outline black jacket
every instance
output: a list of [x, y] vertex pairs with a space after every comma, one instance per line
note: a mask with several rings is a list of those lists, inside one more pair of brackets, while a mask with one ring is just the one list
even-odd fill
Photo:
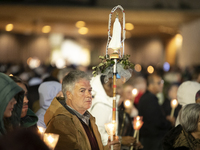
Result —
[[170, 122], [166, 120], [166, 116], [162, 108], [159, 104], [158, 102], [158, 98], [155, 95], [148, 91], [146, 91], [142, 96], [140, 99], [138, 107], [139, 115], [144, 117], [143, 118], [144, 123], [140, 130], [141, 137], [164, 137], [164, 136], [169, 130], [171, 126], [171, 124]]
[[178, 125], [178, 126], [172, 129], [168, 132], [164, 138], [163, 143], [163, 149], [166, 150], [189, 150], [189, 148], [185, 146], [182, 146], [174, 148], [173, 145], [178, 136], [181, 134], [182, 130], [183, 130], [181, 125]]

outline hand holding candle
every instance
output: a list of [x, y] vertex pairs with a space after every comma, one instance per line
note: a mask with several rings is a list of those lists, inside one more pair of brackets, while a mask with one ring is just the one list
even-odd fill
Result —
[[175, 108], [178, 106], [178, 101], [176, 99], [172, 99], [174, 100], [171, 100], [171, 106], [172, 110], [171, 111], [171, 115], [169, 116], [173, 117], [174, 115]]

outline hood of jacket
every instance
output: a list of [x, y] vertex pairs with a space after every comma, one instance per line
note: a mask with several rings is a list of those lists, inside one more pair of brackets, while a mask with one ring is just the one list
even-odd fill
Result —
[[40, 107], [46, 110], [50, 105], [52, 101], [57, 94], [62, 90], [62, 86], [59, 82], [53, 81], [46, 81], [48, 82], [44, 82], [39, 86], [38, 90], [39, 94], [39, 99]]
[[13, 112], [12, 110], [12, 115], [10, 118], [6, 118], [8, 119], [6, 120], [14, 126], [12, 127], [19, 126], [20, 122], [21, 112], [23, 104], [23, 101], [24, 93], [23, 89], [16, 84], [10, 77], [2, 73], [0, 73], [0, 108], [1, 106], [0, 113], [0, 135], [3, 134], [7, 133], [6, 132], [3, 119], [4, 113], [5, 110], [8, 104], [14, 96], [17, 102], [14, 107]]
[[38, 120], [38, 118], [32, 110], [28, 108], [27, 115], [25, 117], [21, 118], [21, 122], [20, 120], [21, 124], [21, 126], [26, 128], [36, 125], [36, 124]]
[[186, 81], [182, 83], [179, 87], [177, 93], [177, 99], [179, 103], [179, 104], [183, 106], [191, 103], [195, 103], [195, 98], [197, 93], [200, 89], [200, 84], [198, 82], [192, 81]]
[[[109, 97], [106, 93], [106, 91], [105, 91], [100, 79], [101, 75], [98, 75], [94, 77], [93, 76], [90, 82], [92, 89], [92, 97], [93, 95], [92, 106], [88, 109], [90, 113], [91, 109], [92, 110], [96, 103], [102, 103], [110, 107], [112, 107], [113, 99], [113, 97]], [[116, 95], [116, 100], [117, 106], [120, 98], [120, 96], [119, 95]]]

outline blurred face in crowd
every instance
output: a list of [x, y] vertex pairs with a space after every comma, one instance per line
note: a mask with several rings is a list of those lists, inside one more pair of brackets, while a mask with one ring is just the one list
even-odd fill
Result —
[[178, 85], [175, 85], [171, 86], [170, 90], [169, 88], [168, 97], [172, 100], [173, 99], [177, 99], [177, 97]]
[[68, 105], [77, 111], [81, 114], [84, 114], [86, 110], [90, 108], [92, 103], [92, 96], [91, 91], [92, 93], [92, 88], [90, 84], [90, 81], [89, 81], [85, 79], [80, 79], [77, 83], [76, 81], [74, 88], [72, 92], [68, 91], [67, 92], [67, 105]]
[[26, 86], [22, 83], [17, 83], [18, 85], [19, 86], [23, 89], [25, 93], [24, 94], [23, 105], [21, 114], [21, 118], [25, 117], [27, 113], [28, 109], [28, 103], [27, 94], [27, 90]]
[[[104, 89], [106, 93], [109, 97], [113, 97], [113, 79], [111, 78], [109, 78], [109, 81], [104, 84], [103, 85]], [[117, 79], [116, 82], [116, 94], [121, 95], [123, 90], [123, 81], [121, 79]]]
[[5, 111], [4, 112], [4, 117], [11, 117], [12, 116], [12, 112], [14, 108], [14, 106], [17, 102], [15, 98], [12, 98], [8, 104]]
[[162, 92], [163, 86], [163, 81], [161, 77], [156, 75], [154, 75], [153, 78], [153, 82], [150, 84], [151, 88], [151, 93], [152, 91], [155, 95], [156, 94], [160, 92]]
[[124, 99], [127, 99], [132, 100], [133, 98], [132, 89], [133, 91], [133, 86], [129, 85], [126, 85], [123, 90], [123, 94], [122, 95]]

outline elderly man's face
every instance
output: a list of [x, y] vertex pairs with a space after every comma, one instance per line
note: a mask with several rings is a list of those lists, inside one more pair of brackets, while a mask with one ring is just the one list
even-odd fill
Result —
[[86, 110], [90, 108], [92, 103], [92, 93], [91, 95], [92, 88], [90, 84], [90, 81], [83, 79], [79, 80], [75, 85], [72, 94], [71, 92], [67, 92], [67, 105], [68, 105], [77, 111], [82, 114], [84, 114]]

